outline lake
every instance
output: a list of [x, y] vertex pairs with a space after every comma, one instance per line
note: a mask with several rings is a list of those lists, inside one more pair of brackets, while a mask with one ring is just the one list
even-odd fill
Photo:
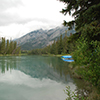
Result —
[[71, 88], [71, 90], [75, 90], [76, 88], [75, 82], [74, 81], [70, 75], [70, 71], [68, 67], [70, 63], [65, 62], [63, 61], [58, 57], [37, 56], [2, 56], [4, 57], [0, 57], [0, 100], [64, 100], [68, 97], [67, 96], [64, 92], [64, 91], [66, 88], [66, 86], [70, 86]]

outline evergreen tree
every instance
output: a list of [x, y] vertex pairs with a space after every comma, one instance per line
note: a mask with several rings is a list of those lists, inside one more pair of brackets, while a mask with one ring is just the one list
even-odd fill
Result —
[[1, 48], [1, 54], [4, 54], [5, 52], [5, 38], [2, 37]]
[[62, 39], [62, 35], [60, 35], [60, 38], [58, 46], [58, 54], [61, 54], [63, 50], [63, 44]]
[[59, 37], [56, 42], [56, 49], [57, 47], [56, 51], [58, 55], [59, 47]]
[[5, 54], [8, 54], [9, 48], [9, 40], [7, 40], [6, 46], [6, 50]]
[[77, 40], [77, 49], [74, 51], [73, 56], [74, 59], [76, 64], [81, 65], [79, 66], [84, 66], [84, 68], [80, 68], [83, 70], [80, 73], [84, 79], [85, 79], [91, 82], [91, 83], [99, 88], [100, 88], [100, 65], [99, 60], [100, 62], [100, 56], [97, 55], [100, 55], [100, 0], [58, 0], [64, 2], [67, 6], [64, 10], [63, 8], [61, 12], [66, 15], [68, 13], [75, 18], [75, 20], [68, 22], [64, 21], [64, 25], [66, 25], [70, 26], [71, 29], [74, 24], [76, 27], [76, 35], [70, 37], [73, 37], [68, 40], [72, 42], [73, 38], [75, 40]]
[[56, 55], [58, 52], [57, 48], [58, 50], [57, 45], [55, 39], [54, 42], [51, 46], [51, 50], [50, 48], [51, 52], [49, 53], [54, 54]]
[[67, 50], [68, 50], [67, 46], [68, 46], [67, 42], [68, 38], [66, 34], [65, 33], [65, 37], [63, 39], [63, 52], [62, 50], [63, 54], [67, 54], [68, 53]]
[[58, 53], [58, 46], [56, 41], [54, 41], [55, 45], [53, 46], [55, 46], [55, 50], [54, 54], [57, 55]]
[[16, 49], [15, 54], [21, 54], [21, 47], [19, 45]]
[[[50, 45], [46, 47], [46, 51], [45, 54], [49, 54], [50, 52]], [[45, 51], [45, 50], [44, 49], [44, 51]]]
[[61, 14], [62, 12], [65, 16], [68, 12], [69, 14], [69, 15], [73, 16], [75, 19], [75, 20], [68, 22], [64, 21], [64, 25], [67, 25], [71, 27], [72, 27], [75, 23], [76, 27], [77, 30], [84, 26], [85, 24], [89, 24], [94, 21], [99, 21], [100, 23], [100, 0], [58, 0], [65, 3], [66, 5], [66, 6], [63, 10], [62, 8]]
[[14, 46], [12, 54], [15, 54], [16, 52], [17, 46], [17, 42], [15, 40], [13, 43]]
[[17, 46], [17, 42], [15, 40], [14, 42], [12, 41], [7, 40], [6, 42], [5, 38], [2, 37], [2, 40], [0, 42], [0, 54], [4, 54], [2, 55], [7, 54], [16, 54], [20, 53], [21, 49], [21, 48]]
[[12, 54], [14, 47], [13, 41], [10, 41], [8, 54]]

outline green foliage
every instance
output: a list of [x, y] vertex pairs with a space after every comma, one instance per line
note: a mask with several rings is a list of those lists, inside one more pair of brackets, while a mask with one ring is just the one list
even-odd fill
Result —
[[76, 63], [81, 66], [85, 66], [82, 68], [81, 74], [83, 77], [85, 79], [91, 82], [92, 83], [94, 84], [92, 85], [99, 86], [100, 84], [100, 61], [99, 63], [100, 59], [100, 56], [99, 58], [100, 52], [100, 46], [98, 46], [98, 42], [96, 41], [92, 41], [91, 44], [92, 45], [94, 46], [94, 51], [93, 49], [91, 50], [90, 51], [88, 45], [87, 47], [87, 42], [85, 39], [84, 42], [80, 42], [78, 48], [79, 49], [74, 52], [73, 57]]
[[65, 54], [70, 53], [75, 49], [75, 45], [74, 42], [75, 44], [74, 40], [69, 43], [68, 42], [70, 39], [71, 38], [66, 36], [66, 34], [64, 38], [62, 38], [62, 34], [59, 39], [58, 37], [58, 40], [57, 41], [53, 40], [55, 41], [51, 44], [53, 45], [50, 45], [44, 48], [40, 49], [35, 49], [31, 50], [28, 54], [34, 54], [38, 55], [45, 54], [55, 54], [53, 55], [61, 54]]
[[13, 41], [10, 41], [9, 47], [10, 49], [9, 50], [9, 54], [12, 54], [14, 47]]
[[89, 81], [95, 86], [99, 89], [100, 89], [100, 0], [58, 0], [65, 3], [66, 5], [66, 7], [60, 12], [63, 13], [65, 15], [69, 13], [69, 14], [75, 18], [73, 21], [68, 22], [64, 21], [64, 25], [68, 25], [71, 29], [74, 24], [76, 27], [76, 32], [80, 35], [76, 35], [76, 37], [74, 37], [74, 39], [76, 39], [77, 42], [74, 41], [74, 42], [73, 41], [73, 35], [69, 40], [68, 43], [72, 43], [76, 42], [75, 43], [76, 47], [73, 52], [73, 57], [75, 61], [76, 64], [80, 66], [80, 71], [78, 73], [85, 79]]
[[2, 37], [1, 48], [0, 52], [2, 53], [0, 54], [4, 54], [5, 52], [5, 38]]
[[57, 47], [55, 46], [57, 46], [55, 42], [55, 39], [54, 42], [51, 46], [50, 51], [51, 54], [57, 54]]
[[82, 30], [82, 34], [81, 36], [77, 41], [77, 48], [73, 54], [73, 58], [74, 58], [76, 64], [80, 66], [84, 66], [80, 68], [83, 69], [81, 70], [80, 75], [82, 75], [83, 78], [91, 82], [93, 85], [98, 87], [99, 89], [100, 87], [100, 55], [99, 57], [100, 53], [100, 42], [98, 38], [98, 34], [100, 34], [100, 27], [97, 27], [97, 25], [93, 26], [94, 25], [92, 22], [92, 26], [90, 23], [90, 25], [86, 25], [82, 28], [84, 29], [79, 29]]
[[67, 96], [66, 100], [88, 100], [83, 97], [78, 95], [77, 92], [78, 91], [71, 91], [70, 86], [66, 86], [66, 90], [63, 91], [67, 94], [68, 98]]
[[58, 46], [58, 54], [61, 54], [63, 50], [63, 46], [62, 42], [63, 44], [62, 40], [62, 36], [61, 34]]
[[67, 6], [63, 9], [62, 9], [61, 13], [65, 14], [64, 15], [68, 14], [74, 17], [75, 20], [68, 22], [64, 21], [63, 25], [64, 23], [64, 25], [68, 25], [70, 29], [71, 27], [72, 29], [72, 27], [75, 23], [76, 27], [77, 30], [84, 26], [84, 25], [89, 24], [93, 21], [97, 21], [96, 20], [100, 21], [100, 0], [58, 0], [65, 3], [66, 5]]
[[9, 45], [9, 40], [7, 40], [6, 51], [5, 55], [7, 53], [8, 55]]
[[7, 54], [19, 54], [21, 50], [20, 47], [17, 46], [17, 42], [15, 41], [9, 41], [8, 39], [6, 43], [5, 38], [2, 37], [2, 40], [0, 44], [0, 54], [4, 55]]

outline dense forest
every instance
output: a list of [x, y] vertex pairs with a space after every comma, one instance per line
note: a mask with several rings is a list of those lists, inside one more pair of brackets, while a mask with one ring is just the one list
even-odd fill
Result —
[[[51, 45], [48, 46], [42, 49], [38, 49], [32, 50], [29, 54], [66, 54], [72, 54], [73, 57], [75, 61], [75, 63], [78, 67], [79, 65], [79, 72], [77, 69], [78, 74], [84, 79], [88, 81], [100, 91], [100, 0], [59, 0], [59, 1], [64, 3], [66, 7], [63, 9], [62, 9], [61, 13], [65, 15], [68, 14], [75, 18], [73, 20], [69, 22], [64, 21], [63, 25], [66, 26], [68, 26], [70, 30], [75, 24], [75, 28], [76, 32], [73, 36], [72, 34], [70, 37], [65, 36], [62, 40], [62, 36], [60, 36], [60, 38]], [[85, 67], [82, 67], [83, 66]]]
[[66, 34], [63, 38], [62, 35], [60, 35], [60, 37], [56, 40], [54, 40], [54, 42], [52, 44], [45, 47], [41, 49], [34, 49], [27, 54], [31, 54], [29, 55], [34, 54], [38, 55], [45, 54], [55, 54], [53, 55], [62, 54], [68, 54], [72, 53], [75, 49], [75, 45], [74, 41], [70, 41], [70, 39], [73, 37], [67, 37], [67, 36]]
[[[76, 64], [80, 67], [81, 71], [79, 73], [85, 80], [89, 81], [95, 86], [99, 89], [100, 89], [100, 55], [99, 57], [100, 53], [100, 0], [60, 0], [60, 1], [65, 3], [66, 5], [67, 3], [67, 7], [61, 10], [63, 11], [61, 11], [65, 16], [68, 13], [74, 17], [75, 19], [75, 20], [68, 22], [64, 21], [64, 23], [62, 23], [66, 26], [67, 24], [71, 29], [74, 24], [76, 27], [76, 35], [78, 35], [78, 37], [77, 38], [73, 38], [72, 41], [75, 40], [76, 40], [76, 48], [73, 53], [73, 57], [75, 61]], [[85, 66], [83, 67], [80, 66]]]
[[6, 42], [5, 38], [2, 37], [1, 41], [0, 42], [0, 54], [4, 55], [8, 54], [12, 54], [12, 55], [16, 54], [20, 54], [21, 50], [19, 46], [18, 46], [16, 41], [7, 40]]

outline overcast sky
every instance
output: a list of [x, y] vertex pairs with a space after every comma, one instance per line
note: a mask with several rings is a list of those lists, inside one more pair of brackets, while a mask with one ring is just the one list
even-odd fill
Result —
[[13, 38], [18, 38], [22, 36], [31, 31], [42, 28], [44, 29], [48, 29], [53, 28], [57, 26], [61, 26], [63, 22], [63, 20], [69, 21], [73, 19], [72, 18], [68, 16], [70, 15], [64, 16], [64, 15], [60, 13], [61, 9], [65, 7], [66, 6], [62, 3], [56, 0], [0, 0], [0, 37], [3, 37], [1, 36], [11, 39], [9, 38], [15, 39]]

